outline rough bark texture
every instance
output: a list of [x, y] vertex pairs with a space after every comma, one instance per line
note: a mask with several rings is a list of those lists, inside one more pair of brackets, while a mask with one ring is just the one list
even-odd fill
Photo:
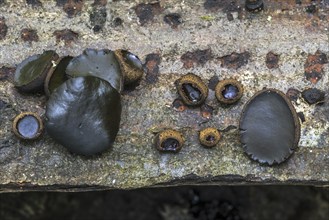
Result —
[[[297, 111], [304, 113], [305, 121], [301, 125], [301, 137], [298, 148], [288, 161], [278, 166], [264, 166], [250, 160], [243, 150], [239, 141], [238, 123], [242, 107], [254, 93], [264, 87], [278, 89], [285, 92], [292, 87], [300, 91], [312, 87], [328, 92], [329, 74], [328, 63], [318, 62], [312, 74], [321, 76], [316, 79], [306, 75], [305, 64], [311, 55], [329, 56], [329, 20], [328, 1], [317, 2], [303, 1], [300, 5], [293, 1], [265, 1], [265, 11], [258, 13], [245, 12], [242, 1], [219, 1], [214, 7], [208, 1], [198, 0], [181, 1], [177, 0], [154, 2], [145, 9], [136, 10], [136, 6], [143, 7], [151, 1], [110, 1], [105, 5], [100, 6], [90, 1], [78, 1], [80, 11], [70, 18], [57, 1], [40, 1], [42, 5], [32, 6], [23, 1], [10, 1], [0, 4], [0, 16], [7, 27], [5, 36], [1, 36], [0, 51], [0, 191], [37, 190], [88, 190], [114, 188], [136, 188], [154, 186], [193, 184], [307, 184], [327, 186], [329, 182], [329, 109], [328, 94], [323, 105], [310, 105], [299, 96], [294, 105]], [[139, 86], [122, 94], [123, 110], [119, 134], [112, 150], [91, 158], [74, 155], [56, 143], [45, 133], [39, 141], [27, 142], [19, 141], [10, 130], [14, 116], [23, 111], [32, 111], [44, 116], [46, 97], [42, 95], [28, 95], [18, 93], [11, 81], [12, 72], [6, 67], [13, 67], [29, 56], [51, 49], [55, 50], [61, 55], [78, 55], [86, 48], [128, 49], [144, 60], [148, 54], [159, 54], [160, 66], [149, 65], [157, 70], [157, 79], [151, 83], [143, 78]], [[211, 119], [203, 118], [199, 108], [177, 112], [172, 107], [172, 103], [177, 96], [174, 81], [187, 72], [197, 73], [206, 82], [216, 75], [220, 79], [236, 77], [244, 86], [245, 92], [238, 104], [225, 108], [219, 104], [211, 90], [206, 103], [214, 108]], [[153, 145], [155, 133], [165, 128], [173, 128], [181, 131], [187, 140], [183, 149], [177, 154], [160, 154]], [[202, 148], [198, 141], [198, 131], [207, 126], [214, 126], [223, 131], [223, 139], [217, 147], [210, 149]], [[106, 7], [106, 21], [96, 33], [90, 19], [90, 13], [95, 13], [94, 7]], [[23, 28], [37, 29], [38, 42], [27, 42], [19, 38]], [[180, 13], [182, 23], [173, 28], [163, 20], [165, 15], [170, 13]], [[279, 56], [278, 68], [268, 69], [265, 58], [269, 51]], [[54, 31], [70, 29], [74, 36], [54, 36]], [[187, 66], [181, 58], [187, 52], [196, 52]], [[207, 56], [198, 56], [197, 51], [208, 50]], [[144, 11], [152, 12], [153, 17], [137, 14]], [[229, 55], [233, 56], [230, 63], [225, 65]], [[311, 4], [315, 5], [315, 10], [309, 8]], [[139, 21], [142, 15], [143, 25]]]

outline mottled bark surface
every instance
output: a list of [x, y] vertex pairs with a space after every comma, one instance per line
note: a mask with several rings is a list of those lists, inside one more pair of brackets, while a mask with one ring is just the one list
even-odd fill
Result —
[[[309, 0], [299, 4], [294, 1], [265, 1], [265, 11], [257, 14], [246, 12], [241, 1], [217, 1], [217, 6], [203, 0], [191, 1], [162, 1], [148, 5], [138, 5], [149, 1], [111, 1], [100, 5], [90, 1], [69, 1], [56, 5], [56, 1], [40, 1], [41, 5], [30, 5], [23, 1], [7, 1], [0, 4], [1, 27], [7, 27], [6, 31], [1, 30], [0, 53], [0, 191], [35, 190], [89, 190], [109, 188], [137, 188], [151, 186], [194, 184], [246, 184], [261, 183], [329, 185], [329, 104], [328, 100], [329, 66], [323, 59], [319, 61], [310, 55], [329, 56], [329, 4], [327, 0], [314, 2], [315, 10]], [[21, 94], [13, 87], [11, 68], [27, 57], [51, 49], [55, 50], [61, 55], [78, 55], [86, 48], [127, 49], [136, 54], [144, 61], [148, 54], [157, 54], [156, 62], [149, 59], [145, 67], [150, 67], [148, 74], [156, 74], [156, 80], [146, 80], [146, 75], [137, 87], [126, 91], [122, 96], [123, 111], [119, 134], [112, 150], [91, 158], [74, 155], [56, 143], [45, 133], [39, 141], [27, 142], [19, 141], [10, 130], [14, 116], [23, 111], [32, 111], [44, 116], [46, 99], [45, 95], [31, 95]], [[263, 87], [279, 89], [285, 93], [290, 87], [302, 91], [308, 88], [317, 88], [327, 93], [323, 105], [310, 105], [298, 94], [294, 105], [297, 111], [303, 113], [305, 120], [301, 125], [301, 136], [298, 148], [288, 161], [278, 166], [264, 166], [254, 162], [244, 153], [239, 140], [238, 123], [243, 106], [252, 95]], [[215, 76], [220, 79], [235, 78], [244, 85], [245, 91], [241, 100], [235, 105], [225, 108], [219, 104], [211, 89], [206, 103], [214, 108], [211, 118], [202, 117], [199, 107], [179, 112], [174, 110], [171, 103], [178, 97], [174, 84], [175, 80], [189, 72], [197, 74], [206, 82]], [[181, 131], [187, 140], [183, 149], [178, 154], [160, 154], [152, 144], [156, 133], [165, 128], [173, 128]], [[210, 149], [202, 148], [198, 141], [198, 131], [207, 126], [214, 126], [223, 131], [223, 138], [217, 147]], [[171, 13], [181, 14], [181, 23], [173, 28], [164, 21], [164, 16]], [[24, 28], [37, 30], [38, 41], [24, 41], [20, 35]], [[274, 68], [268, 69], [266, 58], [269, 51], [280, 57]], [[78, 9], [68, 15], [64, 9], [73, 4], [78, 4]], [[95, 32], [96, 20], [91, 20], [90, 13], [94, 19], [100, 17], [102, 25]], [[98, 12], [97, 7], [105, 7], [106, 13], [94, 15]], [[143, 15], [143, 11], [152, 12], [152, 17]], [[53, 33], [63, 30], [72, 30], [62, 32], [60, 37]], [[312, 63], [315, 69], [310, 69], [310, 58], [316, 60]], [[206, 56], [202, 56], [197, 51], [207, 51]], [[190, 60], [181, 57], [192, 53]], [[137, 13], [136, 5], [143, 7]]]

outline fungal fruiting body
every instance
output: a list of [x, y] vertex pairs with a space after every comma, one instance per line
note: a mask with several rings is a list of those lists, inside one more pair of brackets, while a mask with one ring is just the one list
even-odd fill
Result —
[[236, 102], [242, 97], [243, 93], [243, 87], [241, 83], [234, 79], [224, 79], [226, 80], [219, 81], [216, 86], [215, 89], [215, 93], [216, 97], [220, 103], [227, 104], [232, 104]]
[[221, 135], [217, 128], [209, 127], [204, 129], [199, 132], [199, 140], [201, 144], [202, 145], [206, 147], [212, 147], [216, 146], [219, 142], [221, 138]]
[[55, 51], [48, 50], [40, 54], [31, 56], [26, 59], [19, 64], [16, 69], [14, 79], [14, 84], [20, 91], [25, 92], [37, 92], [43, 89], [45, 79], [47, 75], [51, 68], [53, 68], [53, 63], [57, 61], [59, 58]]
[[248, 101], [243, 110], [240, 120], [240, 133], [244, 151], [253, 159], [261, 163], [266, 163], [270, 165], [281, 163], [287, 159], [293, 152], [297, 148], [300, 135], [300, 126], [297, 114], [289, 99], [281, 92], [275, 89], [266, 89], [256, 93], [249, 101]]
[[67, 76], [65, 71], [69, 62], [74, 58], [70, 56], [64, 56], [66, 57], [61, 57], [56, 64], [56, 66], [49, 71], [46, 78], [44, 85], [44, 89], [47, 96], [50, 96], [53, 91], [63, 83], [67, 80], [68, 80], [68, 76]]
[[183, 135], [178, 131], [172, 129], [168, 129], [158, 133], [155, 138], [155, 145], [158, 150], [162, 152], [176, 152], [180, 151], [185, 141]]
[[36, 113], [28, 112], [23, 112], [16, 116], [13, 122], [13, 131], [15, 135], [21, 139], [26, 140], [32, 140], [36, 139], [42, 134], [43, 128], [43, 123], [41, 119]]
[[120, 65], [121, 70], [124, 80], [124, 84], [127, 85], [135, 83], [139, 81], [143, 75], [144, 71], [143, 69], [143, 65], [139, 58], [134, 54], [126, 50], [115, 50], [115, 55]]
[[193, 106], [198, 106], [202, 104], [206, 99], [208, 95], [208, 88], [206, 84], [204, 83], [200, 77], [194, 74], [190, 73], [189, 73], [179, 78], [176, 82], [176, 87], [179, 94], [186, 105]]
[[[113, 51], [106, 49], [101, 50], [91, 49], [86, 49], [82, 54], [74, 58], [70, 56], [59, 58], [55, 51], [46, 51], [42, 54], [29, 57], [18, 65], [15, 75], [15, 84], [18, 89], [25, 92], [38, 91], [43, 88], [49, 98], [46, 108], [46, 121], [45, 126], [48, 133], [52, 138], [72, 152], [84, 155], [92, 155], [103, 152], [112, 146], [118, 132], [121, 116], [121, 100], [120, 93], [123, 88], [123, 78], [125, 75], [128, 84], [139, 80], [143, 73], [142, 63], [136, 55], [124, 50], [118, 50], [116, 55]], [[31, 139], [35, 139], [25, 132], [20, 134], [19, 130], [25, 122], [42, 121], [26, 116], [30, 118], [26, 118], [14, 121], [14, 131], [20, 138]], [[31, 127], [31, 133], [37, 127]]]
[[121, 115], [121, 102], [119, 92], [115, 89], [106, 81], [96, 77], [87, 76], [69, 79], [54, 91], [48, 101], [46, 108], [46, 122], [45, 126], [48, 133], [52, 138], [72, 152], [84, 155], [94, 155], [110, 148], [115, 140], [119, 127]]
[[117, 91], [121, 92], [123, 88], [123, 77], [122, 73], [120, 69], [120, 65], [116, 58], [116, 57], [113, 51], [106, 49], [101, 50], [91, 49], [85, 49], [82, 54], [72, 59], [68, 65], [66, 69], [67, 74], [72, 77], [87, 76], [91, 76], [98, 77], [105, 80], [111, 84]]

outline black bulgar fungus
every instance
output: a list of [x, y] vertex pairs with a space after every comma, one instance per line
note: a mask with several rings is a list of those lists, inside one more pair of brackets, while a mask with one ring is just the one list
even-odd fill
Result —
[[50, 50], [44, 52], [41, 54], [31, 56], [21, 62], [17, 67], [15, 72], [14, 81], [15, 86], [22, 92], [36, 92], [42, 90], [44, 86], [44, 82], [48, 72], [53, 68], [53, 63], [57, 61], [59, 58], [55, 51]]
[[45, 92], [47, 96], [50, 96], [53, 91], [63, 83], [70, 78], [66, 75], [66, 69], [69, 63], [73, 58], [72, 56], [64, 56], [66, 57], [62, 57], [57, 61], [56, 66], [49, 71], [45, 80], [44, 87]]
[[244, 151], [253, 159], [261, 163], [267, 163], [268, 165], [279, 164], [285, 161], [293, 152], [298, 146], [300, 135], [300, 125], [297, 113], [290, 101], [281, 91], [274, 89], [265, 89], [256, 93], [246, 104], [242, 112], [240, 120], [240, 136]]
[[69, 76], [73, 77], [86, 76], [93, 76], [98, 77], [105, 80], [111, 84], [113, 88], [115, 88], [119, 92], [121, 92], [123, 88], [123, 76], [121, 71], [119, 62], [117, 60], [114, 52], [110, 50], [106, 49], [101, 50], [91, 49], [85, 49], [82, 54], [72, 59], [67, 67], [66, 72]]
[[43, 123], [41, 119], [36, 113], [30, 112], [23, 112], [16, 116], [13, 122], [13, 131], [15, 135], [21, 139], [26, 140], [34, 140], [38, 138], [42, 133], [43, 129]]
[[179, 78], [176, 82], [176, 86], [178, 93], [186, 105], [193, 106], [197, 106], [202, 104], [206, 99], [208, 95], [208, 88], [206, 84], [204, 83], [200, 77], [194, 74], [190, 73], [189, 73]]
[[206, 147], [212, 147], [216, 146], [219, 142], [221, 138], [221, 134], [218, 130], [218, 129], [211, 127], [209, 127], [204, 129], [199, 132], [199, 138], [200, 144]]
[[302, 96], [307, 103], [311, 105], [314, 104], [319, 104], [324, 102], [325, 94], [325, 92], [315, 88], [311, 88], [307, 89], [302, 92]]
[[138, 56], [137, 56], [130, 52], [126, 50], [117, 50], [114, 52], [118, 62], [119, 62], [125, 85], [133, 84], [139, 81], [142, 77], [144, 72], [143, 65]]
[[226, 80], [219, 81], [215, 89], [215, 94], [218, 101], [224, 104], [232, 104], [236, 102], [242, 97], [243, 93], [243, 88], [242, 84], [238, 81], [234, 79], [224, 79]]
[[263, 0], [246, 0], [245, 5], [246, 10], [253, 12], [258, 12], [264, 9], [264, 4]]
[[92, 155], [103, 152], [111, 147], [114, 142], [119, 129], [121, 114], [121, 102], [120, 93], [105, 80], [91, 76], [71, 78], [65, 82], [52, 93], [46, 107], [46, 121], [45, 125], [47, 133], [56, 141], [72, 152], [83, 155]]
[[178, 131], [172, 129], [168, 129], [158, 133], [155, 138], [155, 145], [158, 150], [162, 152], [176, 152], [180, 151], [185, 141], [183, 135]]

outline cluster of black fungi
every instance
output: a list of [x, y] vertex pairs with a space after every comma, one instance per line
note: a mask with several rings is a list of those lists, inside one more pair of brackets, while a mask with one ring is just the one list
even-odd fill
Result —
[[[288, 159], [295, 149], [297, 148], [300, 135], [300, 123], [296, 112], [292, 104], [285, 94], [278, 90], [274, 89], [263, 89], [255, 94], [246, 104], [242, 112], [240, 120], [240, 132], [241, 142], [244, 150], [252, 159], [264, 164], [279, 164]], [[183, 76], [175, 82], [178, 93], [185, 104], [189, 106], [199, 106], [203, 104], [207, 98], [208, 94], [208, 87], [199, 76], [190, 73]], [[234, 79], [225, 79], [218, 82], [215, 88], [215, 94], [218, 101], [225, 106], [234, 104], [243, 96], [243, 87], [241, 83]], [[180, 150], [184, 141], [183, 135], [179, 132], [171, 129], [168, 129], [158, 134], [156, 140], [159, 150], [172, 152], [176, 152]], [[199, 140], [201, 144], [206, 147], [213, 147], [218, 144], [221, 138], [221, 133], [215, 128], [209, 127], [199, 131]]]
[[[142, 63], [136, 55], [124, 50], [105, 50], [86, 49], [80, 56], [73, 57], [68, 56], [60, 58], [54, 51], [46, 51], [42, 54], [29, 57], [18, 65], [15, 74], [15, 85], [21, 92], [33, 92], [44, 90], [49, 98], [46, 107], [45, 129], [52, 138], [72, 152], [83, 155], [93, 155], [104, 151], [111, 147], [114, 142], [119, 129], [121, 114], [121, 99], [120, 94], [124, 85], [138, 82], [144, 73]], [[271, 165], [283, 162], [291, 155], [298, 145], [300, 134], [300, 126], [297, 114], [289, 99], [281, 91], [274, 89], [263, 89], [255, 94], [246, 104], [242, 112], [240, 120], [240, 135], [244, 151], [254, 160]], [[178, 92], [184, 103], [189, 106], [201, 106], [208, 97], [208, 87], [199, 76], [189, 73], [177, 80], [175, 84]], [[13, 124], [14, 133], [24, 139], [34, 139], [39, 136], [43, 128], [41, 118], [32, 112], [25, 112], [16, 117]], [[234, 79], [226, 79], [218, 82], [215, 89], [215, 94], [219, 102], [226, 106], [237, 102], [242, 97], [243, 89], [241, 83]], [[155, 144], [158, 150], [166, 152], [178, 152], [182, 147], [185, 141], [181, 132], [173, 129], [167, 129], [157, 134], [155, 138]], [[209, 127], [199, 131], [199, 139], [201, 144], [206, 147], [212, 147], [218, 144], [221, 138], [221, 133], [215, 128]]]
[[[111, 147], [118, 133], [121, 115], [121, 100], [120, 93], [122, 92], [124, 85], [131, 84], [138, 82], [144, 73], [142, 63], [137, 56], [125, 50], [119, 50], [113, 51], [105, 49], [101, 50], [90, 49], [86, 49], [82, 54], [76, 57], [72, 57], [68, 56], [60, 58], [55, 51], [46, 51], [41, 54], [32, 56], [26, 59], [21, 63], [17, 67], [14, 80], [16, 88], [22, 92], [34, 93], [43, 90], [49, 98], [46, 105], [45, 129], [52, 138], [72, 152], [83, 155], [93, 155], [104, 151]], [[36, 114], [30, 112], [26, 112], [17, 116], [14, 121], [13, 126], [14, 133], [22, 139], [35, 139], [40, 135], [43, 128], [42, 121]]]

